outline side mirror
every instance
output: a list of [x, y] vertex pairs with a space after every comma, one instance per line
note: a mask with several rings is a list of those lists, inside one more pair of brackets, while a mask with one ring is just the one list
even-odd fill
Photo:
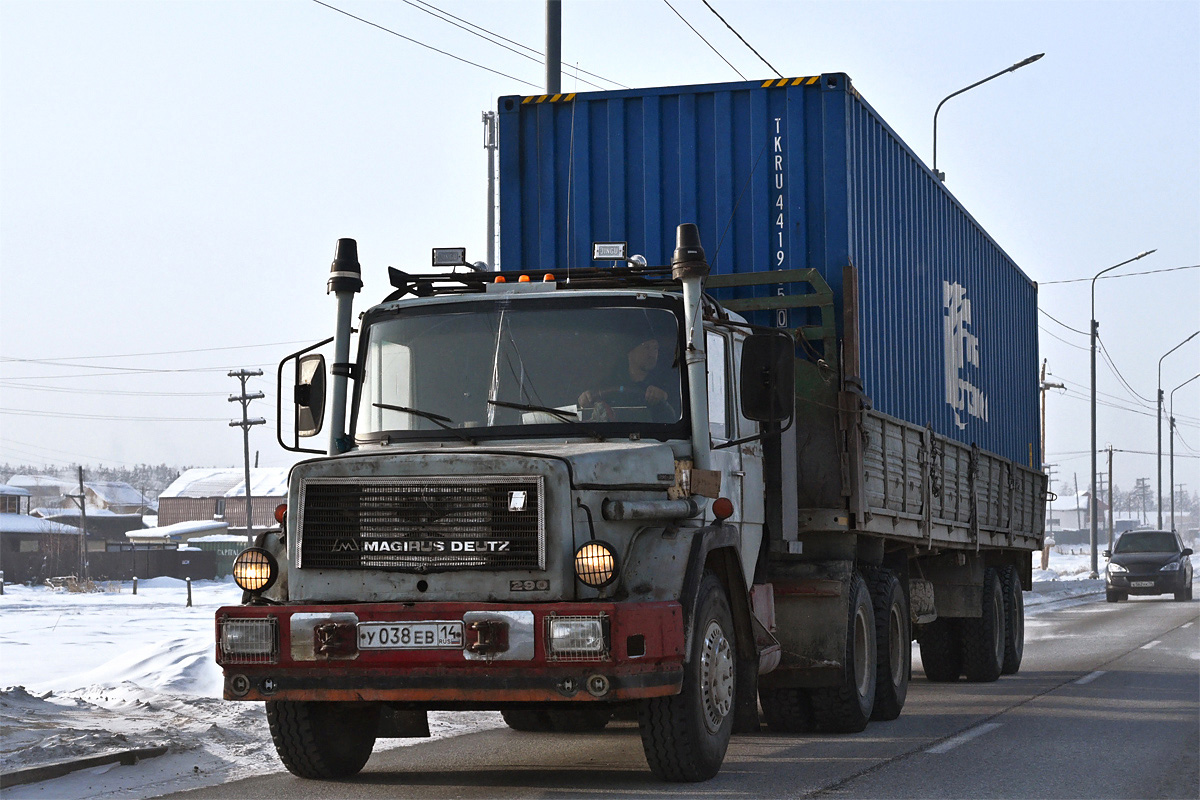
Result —
[[1107, 559], [1107, 558], [1111, 558], [1111, 551], [1109, 550], [1104, 550], [1102, 553], [1103, 557]]
[[311, 354], [300, 357], [297, 361], [294, 400], [296, 408], [296, 432], [299, 437], [312, 437], [319, 433], [323, 425], [326, 391], [325, 359], [322, 354]]
[[794, 346], [790, 335], [783, 333], [767, 333], [748, 336], [743, 342], [740, 381], [742, 412], [746, 418], [761, 422], [779, 421], [792, 418], [794, 407]]
[[1192, 548], [1183, 548], [1181, 555], [1184, 557], [1192, 556], [1193, 552]]

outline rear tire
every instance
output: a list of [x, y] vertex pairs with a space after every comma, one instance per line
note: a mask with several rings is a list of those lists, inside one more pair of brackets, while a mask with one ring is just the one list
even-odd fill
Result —
[[678, 695], [642, 700], [638, 707], [638, 722], [646, 758], [651, 771], [661, 779], [673, 782], [696, 782], [712, 778], [720, 769], [731, 737], [734, 717], [737, 658], [732, 615], [723, 586], [714, 574], [706, 571], [698, 591], [693, 622], [690, 660], [685, 664], [682, 690]]
[[948, 618], [939, 618], [922, 626], [918, 637], [923, 667], [927, 679], [932, 682], [957, 682], [963, 670], [962, 652], [956, 621]]
[[911, 651], [912, 643], [908, 602], [898, 579], [891, 570], [875, 569], [867, 573], [875, 620], [877, 661], [875, 699], [871, 719], [879, 722], [899, 718], [905, 702], [911, 669]]
[[373, 703], [285, 701], [266, 701], [266, 710], [271, 735], [280, 759], [290, 772], [302, 778], [325, 780], [344, 778], [358, 773], [367, 762], [373, 749], [379, 724], [380, 707]]
[[997, 680], [1001, 674], [1004, 661], [1006, 645], [1005, 638], [1004, 599], [1000, 580], [995, 568], [986, 568], [984, 576], [981, 616], [977, 618], [964, 618], [960, 624], [964, 671], [968, 682], [991, 682]]
[[868, 587], [862, 577], [857, 574], [850, 581], [849, 592], [847, 634], [841, 683], [837, 686], [812, 689], [811, 694], [814, 721], [818, 730], [839, 733], [862, 732], [871, 718], [875, 701], [877, 660], [876, 647], [876, 630], [873, 607]]
[[759, 694], [764, 717], [770, 730], [777, 733], [806, 733], [815, 730], [810, 694], [807, 689], [783, 686], [782, 688], [760, 689]]
[[1017, 568], [1010, 566], [1001, 570], [1001, 578], [1004, 602], [1005, 648], [1001, 673], [1007, 675], [1016, 674], [1019, 670], [1023, 656], [1024, 624], [1023, 613], [1023, 592]]

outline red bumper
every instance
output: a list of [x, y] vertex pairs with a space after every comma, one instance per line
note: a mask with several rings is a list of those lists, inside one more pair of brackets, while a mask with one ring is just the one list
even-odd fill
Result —
[[[222, 607], [217, 612], [217, 660], [224, 670], [224, 698], [237, 700], [381, 701], [455, 705], [486, 705], [494, 703], [569, 701], [618, 701], [675, 694], [681, 689], [684, 651], [682, 608], [677, 602], [654, 603], [567, 603], [536, 605], [446, 603]], [[464, 620], [490, 614], [501, 616], [512, 612], [534, 620], [529, 632], [512, 634], [528, 640], [509, 642], [510, 650], [483, 655], [468, 653], [469, 645], [450, 649], [359, 649], [353, 636], [336, 637], [333, 646], [313, 647], [313, 628], [327, 618], [353, 631], [362, 623], [393, 623]], [[606, 643], [602, 653], [560, 655], [550, 651], [547, 620], [566, 617], [603, 618]], [[273, 640], [256, 653], [225, 652], [222, 625], [257, 619]]]

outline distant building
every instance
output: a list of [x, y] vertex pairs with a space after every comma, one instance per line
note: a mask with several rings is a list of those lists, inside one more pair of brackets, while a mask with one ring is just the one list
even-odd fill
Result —
[[48, 577], [77, 573], [80, 562], [80, 529], [30, 515], [29, 510], [32, 496], [28, 489], [10, 485], [0, 485], [0, 568], [5, 574], [6, 582], [41, 581]]
[[[186, 470], [158, 496], [158, 524], [160, 528], [191, 521], [222, 521], [227, 523], [229, 534], [245, 534], [246, 528], [244, 469], [232, 468], [198, 468]], [[274, 514], [275, 507], [286, 501], [288, 468], [253, 468], [251, 472], [251, 506], [255, 531], [277, 527]]]

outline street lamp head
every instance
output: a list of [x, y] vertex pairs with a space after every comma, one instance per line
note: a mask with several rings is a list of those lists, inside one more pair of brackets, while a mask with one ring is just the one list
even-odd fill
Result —
[[1033, 63], [1044, 57], [1045, 53], [1041, 53], [1029, 57], [1020, 62], [1017, 63], [1010, 67], [1008, 71], [1010, 72]]
[[1135, 258], [1135, 260], [1140, 259], [1153, 253], [1156, 252], [1156, 249], [1150, 249], [1152, 250], [1145, 251], [1139, 254]]

